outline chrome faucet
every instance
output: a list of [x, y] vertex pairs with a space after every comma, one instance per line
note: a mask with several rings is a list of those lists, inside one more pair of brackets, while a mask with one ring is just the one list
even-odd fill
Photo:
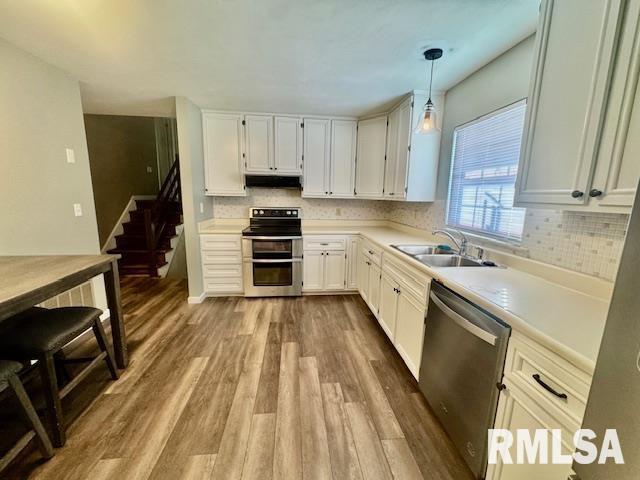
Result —
[[432, 235], [443, 235], [450, 239], [454, 243], [458, 249], [458, 253], [462, 256], [466, 255], [468, 240], [466, 236], [462, 232], [458, 230], [450, 229], [454, 232], [459, 236], [459, 240], [454, 237], [449, 231], [440, 229], [436, 229], [432, 231]]

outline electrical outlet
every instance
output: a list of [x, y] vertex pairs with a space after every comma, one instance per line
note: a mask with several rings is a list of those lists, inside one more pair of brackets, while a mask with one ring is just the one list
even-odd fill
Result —
[[204, 206], [203, 202], [200, 202], [199, 206], [200, 208], [200, 212], [201, 214], [204, 213]]
[[66, 155], [67, 163], [74, 164], [75, 162], [75, 154], [73, 149], [67, 148], [66, 149]]
[[76, 217], [79, 217], [83, 215], [82, 210], [81, 204], [77, 203], [76, 202], [73, 206], [74, 210], [74, 213]]
[[153, 168], [151, 166], [147, 166], [146, 169], [147, 173], [153, 173]]
[[341, 216], [341, 208], [339, 207], [338, 207], [335, 209], [335, 213], [337, 217]]

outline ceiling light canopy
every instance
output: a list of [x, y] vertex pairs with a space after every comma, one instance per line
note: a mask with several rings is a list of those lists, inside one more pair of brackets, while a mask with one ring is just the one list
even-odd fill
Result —
[[439, 48], [433, 48], [425, 51], [424, 56], [426, 60], [431, 62], [430, 78], [429, 85], [429, 96], [427, 101], [423, 108], [423, 114], [414, 130], [415, 133], [420, 134], [429, 134], [441, 131], [436, 124], [436, 109], [431, 99], [431, 95], [433, 78], [433, 69], [435, 60], [441, 58], [443, 54], [443, 50]]

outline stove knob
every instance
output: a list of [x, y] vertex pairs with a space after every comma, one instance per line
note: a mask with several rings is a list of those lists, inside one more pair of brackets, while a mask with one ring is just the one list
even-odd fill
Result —
[[259, 213], [261, 215], [265, 214], [264, 213], [264, 210], [260, 210]]
[[288, 214], [286, 215], [290, 215], [293, 213], [290, 211], [285, 212]]
[[256, 215], [258, 214], [258, 210], [253, 210], [253, 214]]

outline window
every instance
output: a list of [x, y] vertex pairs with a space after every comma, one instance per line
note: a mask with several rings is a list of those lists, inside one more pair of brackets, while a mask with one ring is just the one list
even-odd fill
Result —
[[526, 105], [527, 101], [523, 100], [458, 127], [454, 131], [449, 191], [446, 216], [446, 224], [452, 227], [509, 241], [521, 241], [526, 209], [513, 207], [516, 180]]

